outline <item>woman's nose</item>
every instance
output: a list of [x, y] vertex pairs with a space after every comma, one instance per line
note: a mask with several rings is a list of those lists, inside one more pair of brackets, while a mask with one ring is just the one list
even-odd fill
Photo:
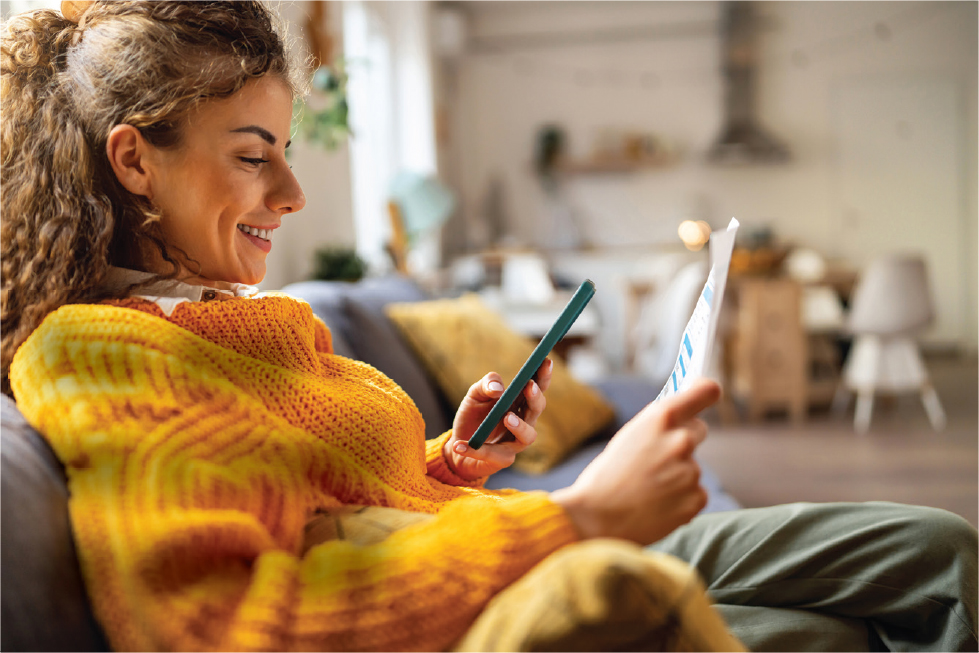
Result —
[[276, 189], [269, 195], [267, 203], [269, 209], [280, 214], [296, 212], [302, 209], [306, 203], [306, 198], [298, 181], [290, 168], [285, 168]]

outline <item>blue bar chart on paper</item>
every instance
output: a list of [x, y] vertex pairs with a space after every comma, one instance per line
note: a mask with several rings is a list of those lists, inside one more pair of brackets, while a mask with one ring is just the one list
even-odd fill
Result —
[[717, 321], [720, 311], [736, 234], [739, 224], [736, 219], [732, 219], [726, 230], [712, 233], [710, 239], [710, 249], [711, 267], [707, 280], [681, 338], [677, 360], [670, 376], [657, 398], [658, 400], [680, 392], [696, 379], [704, 375], [710, 360], [711, 351], [715, 336]]

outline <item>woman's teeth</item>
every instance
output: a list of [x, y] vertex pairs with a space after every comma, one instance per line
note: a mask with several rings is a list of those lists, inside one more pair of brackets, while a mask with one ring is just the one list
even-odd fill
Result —
[[241, 231], [264, 240], [271, 240], [272, 229], [259, 229], [241, 224], [237, 224], [237, 228]]

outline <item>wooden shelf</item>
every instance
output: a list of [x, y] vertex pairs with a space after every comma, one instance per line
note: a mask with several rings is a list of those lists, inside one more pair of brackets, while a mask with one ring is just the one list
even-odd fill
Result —
[[563, 174], [615, 174], [636, 172], [644, 169], [663, 168], [673, 165], [680, 159], [674, 155], [662, 155], [638, 158], [616, 157], [606, 157], [582, 160], [571, 160], [558, 163], [556, 170]]

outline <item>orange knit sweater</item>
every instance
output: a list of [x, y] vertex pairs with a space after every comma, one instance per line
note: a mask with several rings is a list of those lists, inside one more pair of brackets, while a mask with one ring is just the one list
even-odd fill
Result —
[[[449, 434], [425, 443], [422, 418], [411, 400], [396, 384], [366, 364], [333, 355], [330, 334], [306, 304], [280, 295], [255, 299], [182, 303], [167, 318], [154, 304], [133, 298], [108, 305], [68, 305], [52, 313], [17, 352], [9, 374], [18, 405], [31, 424], [45, 435], [68, 470], [72, 523], [85, 579], [97, 615], [115, 649], [267, 650], [444, 649], [460, 637], [492, 596], [577, 535], [562, 510], [543, 493], [492, 492], [453, 475], [443, 459], [442, 446]], [[347, 541], [328, 541], [302, 554], [304, 526], [316, 510], [350, 504], [394, 507], [436, 516], [396, 532], [379, 544], [359, 546]]]

